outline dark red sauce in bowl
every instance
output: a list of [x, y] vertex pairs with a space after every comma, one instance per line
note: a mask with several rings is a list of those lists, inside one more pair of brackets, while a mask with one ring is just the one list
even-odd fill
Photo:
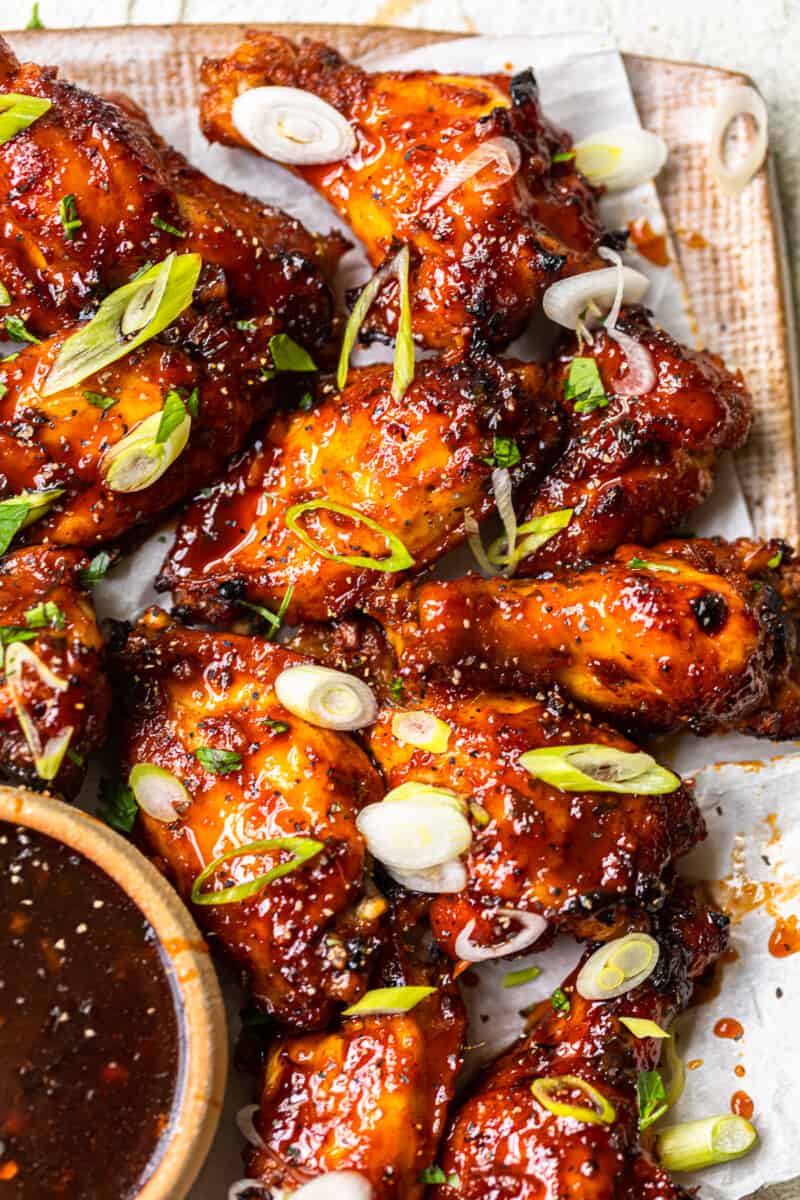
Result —
[[135, 1196], [156, 1165], [169, 1136], [171, 1117], [181, 1093], [182, 1042], [172, 970], [149, 923], [127, 894], [93, 862], [67, 846], [33, 830], [0, 821], [0, 1197], [4, 1200], [126, 1200]]

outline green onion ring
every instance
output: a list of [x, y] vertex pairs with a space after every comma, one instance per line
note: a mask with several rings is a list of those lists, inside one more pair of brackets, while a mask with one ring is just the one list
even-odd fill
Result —
[[[354, 566], [392, 573], [404, 570], [414, 565], [415, 561], [400, 538], [372, 519], [352, 508], [323, 500], [315, 500], [291, 506], [285, 515], [285, 522], [288, 528], [300, 538], [303, 543], [316, 553], [329, 560]], [[321, 509], [344, 515], [380, 534], [386, 539], [391, 553], [388, 558], [378, 559], [366, 556], [337, 554], [320, 547], [299, 524], [298, 518], [307, 512]]]
[[[309, 838], [297, 837], [280, 837], [254, 841], [232, 849], [219, 856], [206, 866], [194, 880], [191, 891], [191, 899], [194, 904], [207, 906], [240, 902], [259, 892], [273, 881], [290, 873], [324, 850], [323, 843]], [[282, 849], [294, 852], [294, 858], [276, 866], [256, 878], [220, 892], [202, 892], [202, 886], [224, 861], [250, 854], [260, 854], [273, 849]]]

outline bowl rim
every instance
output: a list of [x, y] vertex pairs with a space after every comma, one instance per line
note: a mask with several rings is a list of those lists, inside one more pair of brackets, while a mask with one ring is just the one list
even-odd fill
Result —
[[91, 860], [114, 880], [140, 909], [153, 928], [170, 963], [179, 1000], [176, 1008], [184, 1039], [183, 1085], [173, 1115], [170, 1136], [154, 1169], [136, 1195], [136, 1200], [183, 1200], [204, 1163], [213, 1140], [222, 1111], [228, 1067], [227, 1029], [222, 994], [206, 943], [186, 907], [168, 882], [138, 849], [98, 819], [43, 792], [33, 792], [25, 788], [0, 786], [0, 819], [53, 837]]

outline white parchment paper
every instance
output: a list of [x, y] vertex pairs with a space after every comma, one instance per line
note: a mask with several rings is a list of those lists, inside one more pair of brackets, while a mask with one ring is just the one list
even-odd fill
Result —
[[[733, 940], [740, 959], [726, 968], [720, 996], [681, 1019], [679, 1045], [684, 1058], [703, 1064], [689, 1072], [685, 1094], [670, 1121], [728, 1111], [733, 1091], [744, 1090], [753, 1098], [761, 1145], [750, 1157], [685, 1182], [704, 1185], [701, 1194], [709, 1200], [739, 1200], [761, 1185], [786, 1180], [800, 1173], [800, 1043], [796, 1021], [800, 991], [800, 955], [777, 960], [767, 949], [776, 920], [800, 909], [800, 828], [792, 830], [791, 815], [800, 781], [800, 758], [791, 745], [780, 759], [759, 761], [776, 750], [752, 739], [735, 737], [698, 740], [688, 735], [665, 742], [662, 753], [681, 770], [698, 773], [698, 794], [709, 825], [709, 839], [689, 856], [685, 869], [694, 877], [713, 880], [720, 903], [736, 898]], [[622, 61], [602, 34], [581, 33], [537, 38], [477, 38], [433, 45], [390, 59], [370, 60], [368, 66], [421, 67], [464, 72], [508, 71], [534, 66], [547, 113], [579, 138], [604, 128], [639, 122]], [[281, 169], [245, 152], [207, 144], [198, 130], [196, 113], [182, 110], [160, 124], [160, 131], [210, 175], [280, 205], [316, 231], [345, 226], [310, 189]], [[577, 946], [565, 938], [548, 952], [513, 964], [537, 963], [544, 971], [536, 981], [512, 991], [501, 986], [509, 965], [487, 963], [479, 970], [480, 986], [465, 990], [472, 1018], [469, 1073], [514, 1039], [522, 1027], [519, 1009], [552, 991], [579, 956]], [[148, 542], [95, 589], [100, 615], [131, 619], [156, 598], [151, 585], [171, 535], [168, 528]], [[241, 1174], [241, 1142], [232, 1120], [236, 1108], [254, 1098], [252, 1082], [232, 1072], [223, 1120], [213, 1152], [192, 1194], [194, 1200], [222, 1200], [229, 1183]], [[696, 339], [680, 279], [672, 268], [657, 268], [632, 252], [627, 259], [653, 281], [647, 299], [661, 325], [689, 344]], [[750, 534], [752, 528], [732, 461], [723, 462], [716, 494], [691, 521], [694, 531], [732, 536]], [[632, 218], [646, 216], [657, 233], [665, 230], [664, 217], [653, 184], [605, 200], [603, 213], [609, 227], [625, 227]], [[343, 264], [341, 287], [366, 279], [370, 272], [362, 252], [351, 251]], [[719, 1017], [736, 1018], [745, 1030], [740, 1041], [721, 1040], [712, 1030]], [[542, 339], [529, 335], [512, 347], [512, 353], [542, 357]], [[239, 990], [226, 981], [233, 1042], [238, 1031]], [[441, 567], [448, 576], [474, 566], [461, 552]], [[95, 786], [91, 782], [82, 794], [88, 808], [95, 807]], [[756, 892], [752, 910], [744, 913], [741, 897], [752, 893]], [[751, 765], [715, 765], [740, 758]], [[386, 357], [379, 348], [364, 357]], [[737, 1064], [746, 1070], [742, 1078], [733, 1073]]]

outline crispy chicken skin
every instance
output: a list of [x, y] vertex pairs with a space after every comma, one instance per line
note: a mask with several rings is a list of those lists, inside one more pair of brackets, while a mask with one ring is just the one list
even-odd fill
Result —
[[484, 686], [493, 684], [522, 690], [557, 685], [570, 700], [619, 726], [659, 732], [687, 727], [699, 733], [735, 727], [775, 708], [771, 695], [788, 673], [794, 656], [795, 629], [775, 589], [766, 581], [751, 581], [734, 550], [712, 540], [672, 541], [651, 549], [625, 545], [605, 564], [574, 572], [549, 573], [537, 580], [487, 580], [473, 574], [456, 581], [404, 585], [375, 616], [383, 622], [404, 675], [431, 673]]
[[[70, 329], [21, 351], [17, 358], [0, 366], [0, 384], [6, 385], [0, 403], [0, 486], [9, 494], [58, 486], [65, 489], [44, 518], [28, 529], [29, 538], [84, 546], [113, 540], [132, 527], [153, 518], [219, 474], [228, 456], [240, 447], [253, 421], [267, 412], [276, 383], [264, 384], [259, 378], [264, 330], [245, 332], [187, 313], [170, 333], [180, 345], [153, 340], [75, 386], [44, 398], [41, 392], [47, 373]], [[103, 480], [107, 452], [145, 418], [162, 409], [169, 390], [178, 389], [186, 396], [198, 387], [198, 412], [185, 450], [157, 481], [141, 491], [128, 493], [113, 492]], [[116, 401], [112, 407], [103, 408], [103, 397]]]
[[421, 1200], [426, 1188], [419, 1177], [435, 1160], [461, 1060], [466, 1021], [458, 989], [416, 954], [390, 946], [372, 983], [374, 987], [438, 986], [438, 990], [405, 1014], [343, 1018], [339, 1024], [324, 1033], [281, 1039], [274, 1043], [265, 1070], [260, 1109], [255, 1121], [266, 1147], [251, 1151], [248, 1174], [271, 1187], [292, 1192], [311, 1178], [333, 1171], [357, 1171], [371, 1182], [373, 1200]]
[[[615, 381], [625, 379], [627, 364], [619, 345], [600, 330], [594, 336], [594, 344], [579, 346], [573, 336], [565, 338], [549, 366], [548, 391], [552, 402], [564, 409], [568, 430], [568, 439], [559, 459], [540, 486], [524, 520], [568, 507], [575, 511], [568, 526], [520, 564], [519, 574], [533, 574], [556, 565], [602, 560], [624, 542], [652, 543], [686, 521], [688, 514], [711, 493], [718, 453], [743, 446], [752, 423], [752, 402], [739, 372], [732, 375], [715, 355], [691, 351], [675, 342], [668, 334], [653, 327], [644, 309], [624, 309], [617, 327], [649, 351], [657, 373], [655, 385], [645, 394], [630, 397], [614, 393]], [[574, 412], [574, 400], [564, 398], [571, 364], [576, 355], [595, 359], [609, 404], [589, 412]]]
[[35, 546], [8, 554], [0, 559], [0, 627], [10, 645], [13, 629], [26, 631], [37, 619], [35, 609], [44, 604], [54, 605], [45, 616], [46, 624], [24, 643], [56, 677], [67, 684], [61, 691], [39, 676], [33, 663], [23, 663], [18, 678], [19, 699], [44, 754], [51, 739], [58, 738], [70, 726], [73, 731], [57, 774], [52, 781], [42, 781], [35, 768], [32, 751], [21, 726], [5, 674], [0, 689], [0, 771], [6, 777], [33, 787], [45, 787], [71, 798], [79, 790], [85, 771], [85, 758], [102, 741], [112, 696], [103, 670], [103, 645], [89, 595], [80, 582], [80, 572], [88, 566], [88, 558], [78, 550]]
[[[481, 356], [463, 357], [458, 352], [418, 364], [415, 380], [399, 403], [391, 398], [392, 367], [384, 364], [354, 369], [341, 395], [326, 378], [316, 385], [315, 402], [309, 411], [282, 412], [275, 417], [258, 444], [239, 460], [207, 498], [197, 500], [185, 513], [159, 581], [185, 612], [214, 622], [231, 618], [240, 600], [278, 608], [289, 587], [295, 588], [287, 620], [324, 620], [361, 606], [370, 595], [396, 585], [397, 574], [329, 560], [307, 546], [285, 522], [290, 506], [313, 501], [346, 506], [399, 537], [414, 560], [414, 571], [424, 570], [465, 539], [464, 512], [469, 508], [479, 519], [492, 513], [495, 505], [491, 484], [494, 435], [514, 437], [523, 457], [513, 474], [519, 489], [529, 488], [554, 450], [561, 426], [555, 413], [540, 400], [541, 372], [536, 366]], [[386, 558], [385, 534], [325, 508], [304, 513], [298, 521], [317, 545], [339, 554]]]
[[[184, 813], [170, 825], [141, 813], [137, 827], [144, 848], [188, 902], [194, 881], [203, 868], [228, 850], [262, 839], [305, 836], [324, 843], [324, 851], [249, 898], [233, 903], [190, 905], [193, 914], [216, 945], [244, 970], [257, 1003], [286, 1025], [306, 1029], [320, 1028], [331, 1018], [336, 1002], [351, 1002], [365, 989], [367, 964], [376, 941], [380, 905], [359, 906], [364, 885], [364, 846], [353, 821], [360, 806], [382, 796], [382, 783], [363, 752], [349, 736], [310, 726], [281, 707], [272, 687], [280, 671], [303, 660], [268, 641], [186, 630], [157, 610], [149, 610], [116, 657], [117, 685], [126, 702], [121, 754], [127, 770], [137, 763], [154, 763], [182, 779], [191, 800]], [[252, 879], [289, 855], [285, 850], [227, 860], [203, 887], [215, 892]], [[241, 766], [220, 774], [202, 765], [194, 754], [201, 746], [229, 750], [241, 756]]]
[[[693, 982], [726, 948], [728, 918], [705, 909], [692, 893], [680, 889], [648, 929], [659, 940], [661, 954], [656, 970], [644, 984], [613, 1001], [585, 1001], [574, 988], [576, 972], [562, 985], [570, 1004], [569, 1013], [554, 1010], [548, 998], [532, 1014], [530, 1031], [478, 1080], [465, 1104], [454, 1116], [439, 1160], [446, 1175], [457, 1174], [459, 1188], [445, 1184], [430, 1191], [435, 1200], [602, 1200], [688, 1200], [688, 1196], [640, 1145], [636, 1091], [637, 1072], [656, 1068], [662, 1044], [656, 1039], [636, 1039], [619, 1021], [620, 1016], [650, 1019], [664, 1027], [689, 1000]], [[536, 1079], [574, 1075], [597, 1089], [616, 1110], [612, 1123], [590, 1123], [550, 1113], [530, 1092]], [[576, 1091], [569, 1103], [586, 1105], [586, 1097]]]
[[[390, 788], [412, 781], [443, 787], [479, 804], [485, 812], [480, 822], [471, 817], [473, 842], [465, 861], [469, 881], [464, 892], [434, 897], [429, 915], [438, 943], [455, 958], [455, 939], [469, 921], [476, 920], [473, 942], [504, 941], [509, 933], [492, 911], [496, 905], [540, 913], [550, 922], [551, 932], [562, 929], [582, 938], [611, 938], [620, 931], [614, 925], [626, 918], [626, 906], [652, 908], [662, 905], [667, 888], [664, 872], [705, 834], [702, 819], [690, 791], [684, 787], [665, 795], [564, 792], [533, 777], [518, 761], [523, 752], [542, 747], [596, 742], [630, 751], [638, 748], [609, 728], [593, 724], [555, 697], [545, 702], [513, 695], [433, 685], [416, 704], [383, 708], [368, 735], [368, 747]], [[446, 752], [435, 754], [405, 743], [392, 730], [397, 713], [419, 711], [433, 714], [451, 729]]]
[[[49, 98], [52, 109], [0, 147], [0, 276], [13, 301], [2, 313], [23, 318], [32, 332], [42, 336], [63, 328], [148, 261], [161, 261], [170, 250], [197, 251], [204, 257], [206, 281], [223, 274], [223, 290], [235, 313], [243, 316], [284, 313], [289, 333], [311, 346], [329, 337], [333, 302], [321, 268], [334, 262], [344, 245], [315, 239], [295, 219], [206, 178], [160, 140], [137, 107], [122, 97], [123, 107], [58, 79], [54, 69], [18, 63], [7, 43], [0, 41], [0, 90]], [[79, 227], [68, 231], [61, 220], [60, 201], [72, 195]], [[181, 237], [153, 224], [154, 219], [181, 230]]]
[[[266, 85], [297, 87], [320, 96], [348, 119], [357, 136], [357, 148], [349, 158], [332, 164], [300, 167], [297, 172], [323, 195], [349, 223], [377, 267], [400, 242], [412, 246], [412, 315], [415, 336], [426, 345], [444, 347], [477, 331], [493, 346], [502, 347], [522, 331], [549, 283], [560, 276], [592, 267], [601, 234], [593, 191], [568, 160], [553, 164], [553, 155], [569, 148], [570, 139], [544, 120], [533, 74], [480, 76], [440, 75], [429, 71], [369, 73], [345, 61], [332, 48], [306, 39], [297, 44], [268, 33], [253, 32], [228, 58], [204, 61], [201, 124], [209, 140], [247, 146], [232, 121], [232, 103], [241, 92]], [[478, 146], [498, 137], [512, 140], [521, 152], [522, 166], [514, 177], [502, 176], [492, 164], [433, 207], [426, 207], [443, 179]], [[396, 322], [396, 285], [386, 287], [373, 312], [375, 329], [392, 332]]]

